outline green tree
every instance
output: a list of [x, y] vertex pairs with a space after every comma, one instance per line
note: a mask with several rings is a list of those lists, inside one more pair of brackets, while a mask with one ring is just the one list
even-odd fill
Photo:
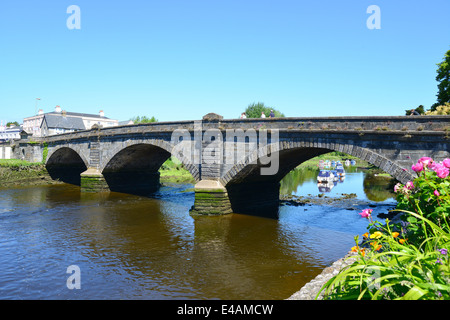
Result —
[[260, 118], [263, 111], [267, 118], [269, 116], [272, 109], [276, 117], [285, 117], [284, 114], [277, 110], [273, 108], [266, 106], [261, 102], [257, 102], [259, 103], [253, 103], [249, 105], [245, 111], [247, 117], [250, 118]]
[[146, 116], [136, 116], [136, 117], [129, 119], [131, 120], [135, 123], [133, 124], [149, 123], [154, 122], [158, 122], [158, 120], [153, 116], [150, 118]]
[[446, 53], [442, 62], [437, 64], [438, 67], [437, 72], [436, 81], [439, 81], [438, 87], [437, 102], [431, 107], [431, 111], [435, 111], [437, 107], [441, 105], [445, 105], [446, 102], [450, 102], [450, 49]]
[[8, 127], [10, 127], [12, 125], [18, 127], [20, 126], [18, 122], [16, 121], [12, 122], [9, 122], [5, 125]]

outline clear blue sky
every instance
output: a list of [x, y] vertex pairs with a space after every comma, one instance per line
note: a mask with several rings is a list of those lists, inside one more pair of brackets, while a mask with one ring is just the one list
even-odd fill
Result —
[[[154, 116], [161, 121], [200, 119], [209, 112], [219, 113], [226, 118], [237, 118], [250, 103], [260, 101], [283, 112], [287, 116], [340, 116], [403, 115], [405, 110], [423, 104], [427, 109], [435, 102], [437, 93], [436, 66], [450, 47], [450, 0], [411, 1], [401, 0], [294, 1], [236, 0], [163, 0], [159, 1], [47, 0], [2, 0], [0, 6], [0, 120], [23, 122], [23, 118], [34, 114], [36, 98], [41, 98], [37, 106], [50, 113], [57, 104], [67, 111], [93, 113], [103, 109], [108, 117], [120, 120], [126, 120], [138, 115]], [[366, 25], [368, 5], [378, 5], [381, 11], [381, 29], [369, 30]], [[68, 30], [66, 22], [70, 15], [66, 11], [70, 5], [77, 5], [81, 10], [81, 30]]]

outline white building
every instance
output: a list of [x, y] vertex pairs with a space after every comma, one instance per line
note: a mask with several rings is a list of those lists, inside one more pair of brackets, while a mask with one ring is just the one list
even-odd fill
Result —
[[[79, 113], [62, 111], [60, 106], [56, 106], [54, 112], [44, 113], [42, 109], [40, 109], [37, 115], [25, 118], [23, 122], [23, 130], [37, 137], [45, 135], [56, 134], [78, 130], [86, 130], [91, 128], [95, 124], [105, 127], [118, 126], [118, 120], [114, 120], [106, 117], [102, 109], [98, 115], [92, 114]], [[72, 123], [68, 128], [63, 126], [61, 127], [51, 127], [57, 123], [56, 118], [60, 119], [59, 124], [60, 122], [61, 126], [64, 122], [67, 126], [68, 122]], [[47, 124], [43, 124], [43, 122], [45, 115], [48, 121]], [[62, 121], [62, 116], [72, 121]], [[83, 123], [84, 127], [85, 128], [81, 129], [80, 121]], [[73, 118], [76, 118], [80, 120], [75, 120]]]
[[0, 126], [0, 142], [8, 141], [13, 140], [19, 139], [21, 138], [20, 134], [22, 130], [20, 127], [13, 126], [13, 127]]

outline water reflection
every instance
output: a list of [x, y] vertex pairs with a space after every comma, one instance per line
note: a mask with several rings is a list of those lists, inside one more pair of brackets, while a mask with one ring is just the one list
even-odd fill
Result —
[[[323, 270], [323, 268], [344, 255], [353, 244], [353, 237], [366, 231], [367, 222], [354, 212], [329, 206], [311, 205], [299, 207], [281, 206], [278, 220], [235, 214], [219, 217], [191, 217], [188, 212], [194, 201], [192, 185], [175, 184], [165, 186], [149, 198], [118, 193], [80, 193], [78, 186], [64, 185], [0, 190], [0, 299], [286, 299]], [[281, 193], [300, 194], [318, 194], [316, 172], [295, 170], [282, 181]], [[359, 195], [368, 193], [362, 189], [364, 173], [347, 171], [345, 181], [334, 186], [328, 194], [345, 192], [347, 187]], [[70, 290], [66, 287], [67, 267], [74, 264], [81, 268], [82, 290]], [[367, 177], [369, 189], [375, 183]]]
[[[9, 209], [0, 213], [0, 257], [0, 298], [5, 299], [283, 299], [288, 297], [316, 275], [335, 255], [319, 261], [314, 260], [315, 254], [307, 244], [308, 240], [307, 232], [288, 227], [297, 225], [283, 218], [279, 221], [275, 220], [235, 214], [222, 217], [191, 217], [188, 211], [194, 200], [193, 192], [183, 192], [191, 186], [166, 186], [153, 198], [132, 196], [118, 193], [82, 194], [73, 185], [0, 190], [0, 207]], [[66, 268], [73, 264], [78, 265], [82, 273], [82, 290], [68, 290], [65, 285], [67, 277]]]
[[329, 197], [339, 197], [343, 194], [356, 194], [357, 199], [370, 201], [395, 203], [395, 195], [393, 192], [393, 180], [382, 175], [378, 175], [369, 173], [365, 170], [354, 166], [345, 167], [345, 175], [328, 182], [318, 182], [317, 179], [319, 173], [319, 169], [311, 168], [298, 168], [290, 172], [281, 182], [280, 195], [312, 196], [316, 196], [321, 194], [325, 194]]

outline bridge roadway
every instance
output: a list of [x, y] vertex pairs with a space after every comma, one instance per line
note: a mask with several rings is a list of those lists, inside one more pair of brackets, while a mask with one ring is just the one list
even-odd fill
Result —
[[450, 116], [347, 117], [236, 119], [224, 119], [219, 115], [211, 113], [196, 121], [163, 122], [94, 129], [71, 133], [19, 141], [14, 149], [15, 157], [33, 161], [42, 161], [45, 149], [47, 154], [45, 161], [47, 169], [53, 178], [79, 185], [84, 192], [111, 191], [139, 194], [147, 194], [159, 188], [159, 168], [171, 156], [176, 156], [190, 172], [196, 181], [195, 190], [195, 202], [190, 213], [211, 215], [226, 214], [232, 212], [248, 214], [276, 214], [279, 202], [279, 182], [287, 173], [306, 160], [331, 151], [340, 151], [362, 159], [380, 168], [404, 184], [415, 176], [410, 167], [420, 158], [427, 155], [438, 161], [450, 157]]

